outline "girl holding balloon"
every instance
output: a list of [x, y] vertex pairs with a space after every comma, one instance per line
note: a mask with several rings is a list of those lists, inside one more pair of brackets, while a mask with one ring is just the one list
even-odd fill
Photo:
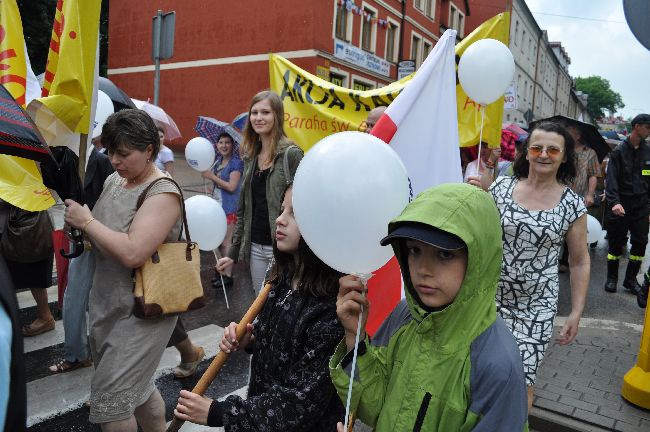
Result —
[[226, 430], [336, 431], [336, 421], [343, 417], [343, 406], [336, 393], [328, 372], [329, 357], [345, 333], [336, 316], [336, 298], [341, 274], [323, 263], [312, 251], [303, 239], [293, 214], [291, 186], [284, 195], [280, 214], [276, 220], [274, 250], [275, 264], [271, 270], [269, 282], [272, 286], [263, 309], [254, 325], [248, 324], [246, 333], [240, 342], [236, 342], [236, 323], [231, 323], [225, 330], [220, 346], [221, 351], [229, 353], [242, 349], [252, 352], [251, 372], [247, 400], [233, 395], [220, 402], [183, 390], [174, 414], [181, 420], [212, 426], [224, 426]]
[[[212, 197], [220, 202], [226, 215], [227, 225], [226, 235], [219, 249], [222, 256], [228, 253], [232, 240], [233, 233], [237, 218], [237, 208], [239, 199], [241, 179], [244, 166], [239, 154], [238, 148], [232, 136], [225, 131], [218, 136], [217, 147], [218, 154], [213, 171], [206, 171], [202, 173], [203, 177], [212, 181], [214, 185]], [[224, 283], [228, 285], [232, 284], [231, 272], [227, 272], [224, 276]], [[221, 282], [221, 278], [217, 277], [212, 281], [216, 287], [220, 289]]]
[[274, 222], [280, 211], [282, 193], [291, 181], [299, 163], [303, 156], [303, 151], [288, 139], [283, 129], [284, 113], [282, 101], [276, 93], [266, 90], [255, 95], [250, 104], [248, 121], [245, 127], [241, 152], [244, 159], [244, 172], [232, 243], [227, 257], [218, 259], [216, 269], [221, 273], [230, 272], [233, 264], [239, 260], [249, 261], [253, 286], [256, 293], [261, 290], [265, 275], [273, 256], [272, 244], [275, 237]]

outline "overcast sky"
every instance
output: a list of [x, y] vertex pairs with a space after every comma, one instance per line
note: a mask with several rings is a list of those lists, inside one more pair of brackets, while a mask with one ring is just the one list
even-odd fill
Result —
[[550, 41], [560, 41], [571, 59], [569, 70], [572, 77], [597, 75], [609, 80], [612, 89], [622, 96], [625, 107], [617, 112], [626, 118], [641, 113], [650, 113], [650, 51], [640, 44], [630, 30], [625, 20], [622, 0], [525, 0], [541, 28], [547, 30]]

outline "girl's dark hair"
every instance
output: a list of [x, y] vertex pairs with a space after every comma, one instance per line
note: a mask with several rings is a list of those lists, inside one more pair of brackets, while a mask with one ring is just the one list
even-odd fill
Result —
[[[271, 270], [270, 275], [269, 282], [273, 284], [278, 284], [284, 278], [288, 278], [288, 284], [295, 274], [299, 275], [299, 280], [298, 289], [301, 293], [310, 294], [315, 297], [320, 298], [336, 297], [339, 288], [338, 279], [344, 275], [333, 269], [319, 259], [309, 247], [301, 235], [298, 247], [298, 263], [296, 264], [292, 255], [281, 251], [277, 248], [277, 243], [274, 239], [273, 246], [273, 250], [275, 262]], [[282, 196], [282, 202], [287, 192], [292, 186], [290, 183], [286, 188]]]
[[125, 109], [112, 114], [107, 119], [102, 129], [101, 138], [101, 142], [103, 146], [109, 153], [113, 153], [123, 147], [144, 152], [150, 144], [152, 148], [151, 160], [155, 160], [160, 148], [160, 141], [156, 124], [146, 112], [138, 109]]
[[233, 138], [230, 134], [226, 132], [223, 132], [219, 134], [217, 138], [217, 143], [221, 138], [225, 137], [229, 139], [230, 139], [232, 145], [233, 144], [234, 146], [235, 142]]
[[559, 167], [556, 177], [559, 183], [568, 184], [575, 178], [576, 174], [574, 140], [565, 127], [558, 123], [547, 121], [542, 121], [535, 125], [524, 142], [522, 150], [513, 163], [513, 174], [518, 179], [527, 178], [529, 174], [529, 162], [526, 158], [529, 144], [534, 132], [538, 130], [555, 133], [563, 137], [564, 141], [564, 156], [566, 159]]

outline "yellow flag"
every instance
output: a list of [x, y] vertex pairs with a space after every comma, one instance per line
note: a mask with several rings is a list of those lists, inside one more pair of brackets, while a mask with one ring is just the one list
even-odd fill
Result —
[[20, 105], [24, 108], [26, 104], [26, 61], [23, 32], [21, 19], [17, 5], [15, 0], [0, 0], [0, 82], [9, 92]]
[[93, 81], [95, 77], [95, 60], [97, 52], [101, 0], [58, 0], [43, 87], [43, 97], [37, 100], [44, 105], [73, 132], [88, 133], [90, 121], [93, 87]]
[[[461, 147], [478, 145], [480, 135], [481, 115], [479, 104], [468, 97], [461, 85], [457, 83], [457, 100], [459, 135]], [[510, 12], [504, 12], [483, 23], [460, 42], [456, 47], [457, 60], [461, 56], [467, 47], [480, 39], [489, 38], [499, 40], [507, 46], [509, 41]], [[491, 148], [500, 146], [504, 104], [504, 99], [501, 98], [485, 107], [485, 118], [483, 130], [483, 141], [488, 143]]]
[[[25, 107], [27, 80], [27, 66], [21, 17], [15, 0], [0, 0], [0, 81], [19, 104]], [[53, 205], [54, 201], [48, 189], [43, 185], [41, 175], [34, 161], [18, 157], [6, 155], [0, 155], [0, 199], [20, 208], [30, 211], [38, 211], [47, 209]]]

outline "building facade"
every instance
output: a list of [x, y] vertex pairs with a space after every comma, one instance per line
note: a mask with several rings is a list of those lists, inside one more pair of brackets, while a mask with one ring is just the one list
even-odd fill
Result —
[[129, 0], [112, 0], [110, 5], [108, 77], [135, 99], [153, 99], [154, 64], [151, 58], [152, 32], [152, 18], [158, 9], [176, 12], [174, 57], [162, 62], [159, 103], [175, 120], [183, 135], [182, 144], [194, 136], [193, 128], [199, 114], [230, 122], [239, 113], [247, 111], [251, 96], [269, 86], [268, 54], [272, 52], [279, 54], [306, 70], [338, 85], [359, 90], [365, 90], [383, 86], [397, 79], [399, 60], [413, 60], [418, 68], [446, 28], [456, 28], [459, 39], [474, 28], [466, 25], [470, 10], [468, 0], [266, 0], [228, 3], [225, 8], [222, 4], [204, 0], [170, 1], [140, 0], [136, 8]]

